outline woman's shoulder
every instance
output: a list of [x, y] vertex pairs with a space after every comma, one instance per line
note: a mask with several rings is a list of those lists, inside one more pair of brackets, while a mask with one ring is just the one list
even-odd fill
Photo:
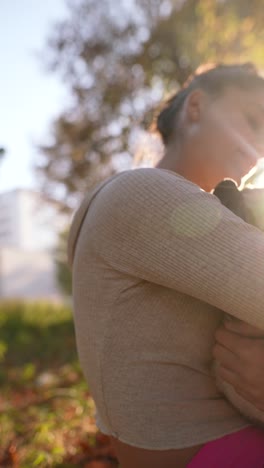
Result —
[[170, 170], [155, 168], [139, 168], [135, 169], [124, 171], [109, 179], [109, 182], [104, 185], [104, 192], [110, 194], [117, 194], [120, 198], [121, 194], [127, 198], [129, 196], [160, 196], [161, 198], [170, 192], [186, 194], [196, 192], [194, 193], [203, 192], [201, 188], [194, 184], [175, 172]]
[[140, 168], [136, 168], [124, 171], [119, 173], [119, 177], [112, 177], [113, 180], [131, 180], [135, 181], [140, 180], [140, 181], [157, 180], [161, 180], [172, 181], [175, 183], [176, 180], [180, 180], [188, 184], [195, 185], [176, 172], [171, 170], [158, 168], [154, 167], [142, 167]]

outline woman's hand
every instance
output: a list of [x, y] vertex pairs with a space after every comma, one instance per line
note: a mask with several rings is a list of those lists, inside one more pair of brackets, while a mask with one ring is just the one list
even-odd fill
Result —
[[217, 330], [215, 335], [216, 343], [213, 349], [213, 356], [221, 364], [218, 370], [219, 377], [233, 386], [237, 393], [250, 402], [257, 408], [264, 412], [264, 331], [254, 327], [242, 321], [236, 320], [226, 320]]

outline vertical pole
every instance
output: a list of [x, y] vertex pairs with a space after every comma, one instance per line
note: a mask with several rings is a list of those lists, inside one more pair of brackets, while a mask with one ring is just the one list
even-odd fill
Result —
[[[0, 245], [0, 301], [3, 295], [3, 280], [2, 282], [3, 275], [2, 268], [3, 264], [2, 257], [2, 250]], [[0, 161], [1, 163], [4, 157], [6, 152], [5, 148], [1, 147], [0, 148]], [[0, 187], [1, 189], [1, 185], [0, 183]]]

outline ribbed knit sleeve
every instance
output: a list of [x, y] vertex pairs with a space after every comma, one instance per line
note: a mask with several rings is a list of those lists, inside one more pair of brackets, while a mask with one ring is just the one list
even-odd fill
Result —
[[216, 197], [203, 191], [197, 186], [171, 172], [157, 169], [140, 169], [127, 172], [105, 185], [89, 208], [90, 223], [96, 231], [94, 247], [98, 253], [109, 266], [123, 273], [185, 293], [219, 308], [228, 313], [263, 329], [264, 328], [264, 234], [256, 228], [247, 224], [220, 204]]

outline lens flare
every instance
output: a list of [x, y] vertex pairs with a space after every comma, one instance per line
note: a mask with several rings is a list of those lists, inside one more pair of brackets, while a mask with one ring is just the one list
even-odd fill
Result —
[[[196, 199], [192, 199], [183, 203], [173, 210], [171, 214], [170, 223], [176, 235], [181, 237], [190, 238], [200, 238], [211, 233], [218, 225], [222, 217], [222, 205], [213, 204], [206, 198], [199, 197]], [[197, 213], [199, 213], [199, 217], [197, 220]], [[193, 221], [195, 218], [195, 224]]]

